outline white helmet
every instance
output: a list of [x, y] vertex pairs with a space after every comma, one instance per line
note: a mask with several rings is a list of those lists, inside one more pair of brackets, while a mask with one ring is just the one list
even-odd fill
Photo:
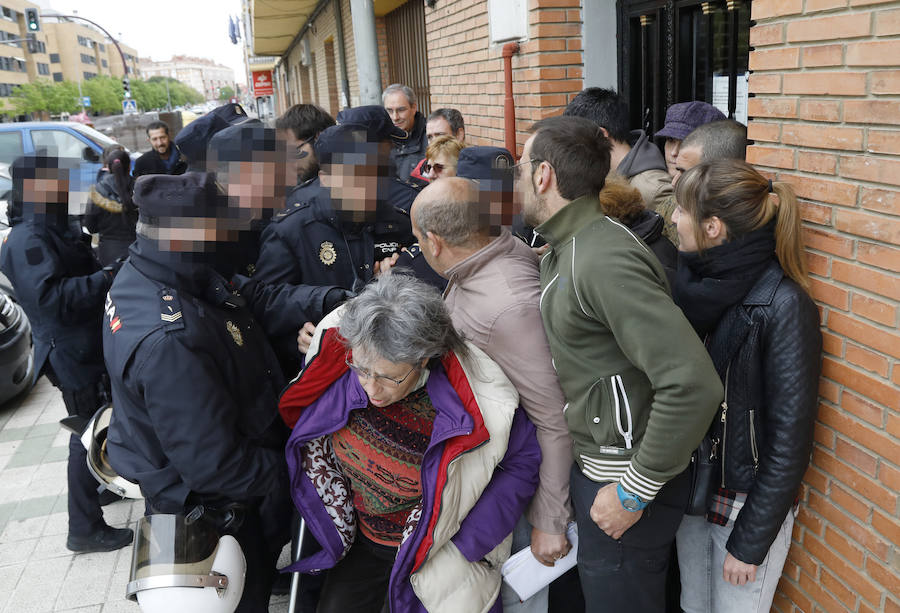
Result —
[[236, 539], [231, 535], [220, 536], [210, 523], [202, 520], [192, 521], [183, 515], [156, 514], [141, 518], [137, 524], [132, 559], [131, 574], [126, 593], [129, 599], [136, 600], [144, 613], [233, 613], [239, 604], [243, 592], [246, 570], [246, 560]]
[[99, 483], [107, 489], [124, 498], [141, 499], [143, 498], [139, 485], [120, 476], [110, 464], [107, 453], [107, 435], [112, 415], [113, 407], [108, 404], [98, 410], [91, 419], [81, 436], [81, 441], [87, 451], [87, 463], [89, 471]]

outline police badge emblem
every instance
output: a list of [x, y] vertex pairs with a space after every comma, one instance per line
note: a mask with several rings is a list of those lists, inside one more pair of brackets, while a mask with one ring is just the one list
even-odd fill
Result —
[[323, 241], [320, 246], [319, 257], [321, 262], [327, 266], [333, 265], [336, 260], [337, 254], [333, 244], [329, 241]]
[[231, 321], [226, 321], [226, 329], [231, 335], [234, 341], [239, 347], [243, 345], [243, 340], [241, 332], [239, 328]]

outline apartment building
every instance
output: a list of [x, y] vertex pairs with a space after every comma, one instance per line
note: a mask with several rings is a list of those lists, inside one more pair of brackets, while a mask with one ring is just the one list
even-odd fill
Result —
[[50, 62], [48, 40], [46, 31], [35, 33], [33, 41], [15, 41], [26, 37], [27, 33], [24, 18], [24, 10], [38, 5], [22, 0], [0, 0], [0, 112], [12, 109], [9, 97], [15, 87], [40, 78], [50, 78], [52, 70]]
[[[42, 20], [42, 27], [46, 33], [51, 67], [51, 76], [54, 81], [82, 81], [101, 75], [119, 77], [124, 76], [125, 68], [116, 46], [100, 31], [88, 25], [64, 19], [57, 20], [46, 18]], [[140, 76], [136, 50], [126, 45], [119, 43], [126, 61], [129, 77]]]
[[142, 77], [146, 79], [156, 76], [171, 77], [193, 88], [204, 95], [208, 101], [218, 99], [220, 89], [224, 87], [235, 89], [236, 83], [233, 69], [206, 58], [177, 55], [168, 60], [162, 61], [154, 61], [150, 59], [142, 59], [140, 65]]

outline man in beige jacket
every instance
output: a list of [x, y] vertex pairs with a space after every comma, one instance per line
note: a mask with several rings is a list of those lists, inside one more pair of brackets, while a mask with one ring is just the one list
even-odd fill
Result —
[[[531, 544], [532, 555], [545, 565], [551, 566], [571, 549], [564, 533], [571, 514], [568, 483], [572, 459], [572, 443], [563, 415], [565, 400], [557, 380], [540, 314], [540, 279], [537, 259], [532, 250], [504, 229], [498, 237], [491, 237], [489, 220], [480, 211], [478, 188], [471, 180], [456, 177], [437, 180], [424, 189], [414, 202], [411, 212], [412, 226], [424, 257], [434, 270], [449, 280], [444, 296], [454, 324], [461, 333], [498, 363], [519, 392], [521, 405], [535, 426], [542, 455], [538, 490], [523, 518], [530, 526], [521, 521], [514, 536], [513, 551]], [[547, 611], [547, 589], [520, 606], [515, 595], [504, 593], [504, 607], [507, 612], [517, 605], [528, 611]]]

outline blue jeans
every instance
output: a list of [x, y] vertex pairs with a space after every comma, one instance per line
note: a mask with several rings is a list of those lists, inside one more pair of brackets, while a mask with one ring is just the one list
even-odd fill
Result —
[[579, 533], [578, 569], [585, 600], [587, 613], [634, 611], [644, 613], [665, 612], [665, 586], [671, 547], [686, 506], [690, 483], [688, 473], [683, 473], [669, 481], [645, 510], [641, 518], [617, 540], [612, 539], [597, 526], [590, 517], [590, 508], [599, 489], [608, 484], [594, 482], [583, 475], [575, 464], [571, 473], [570, 490]]
[[758, 566], [754, 582], [739, 586], [726, 582], [723, 577], [723, 565], [727, 551], [725, 546], [733, 528], [710, 523], [703, 516], [685, 516], [678, 530], [676, 540], [682, 587], [681, 596], [681, 607], [687, 613], [766, 613], [770, 610], [776, 588], [780, 578], [790, 545], [794, 515], [789, 511], [764, 561]]

